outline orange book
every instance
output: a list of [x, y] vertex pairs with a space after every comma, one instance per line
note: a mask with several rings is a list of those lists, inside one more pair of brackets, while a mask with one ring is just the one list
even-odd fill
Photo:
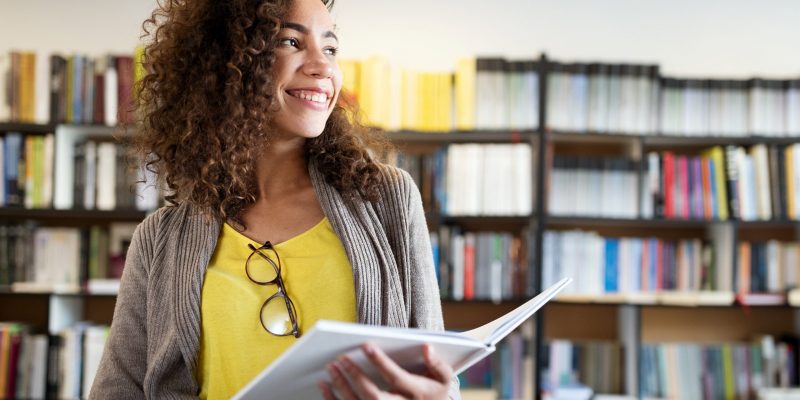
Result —
[[750, 293], [751, 283], [751, 246], [749, 242], [743, 242], [739, 244], [739, 259], [738, 265], [739, 267], [736, 275], [737, 283], [737, 294], [743, 294]]
[[11, 333], [8, 327], [0, 325], [0, 396], [5, 396], [6, 390], [7, 380], [10, 357]]

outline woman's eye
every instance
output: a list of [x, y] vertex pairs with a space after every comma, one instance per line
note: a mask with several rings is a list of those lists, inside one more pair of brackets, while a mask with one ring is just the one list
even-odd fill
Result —
[[280, 45], [285, 46], [298, 47], [299, 45], [298, 41], [294, 38], [284, 38], [286, 39], [281, 39], [279, 43]]
[[325, 54], [333, 56], [336, 56], [338, 52], [338, 48], [334, 47], [328, 47], [324, 49]]

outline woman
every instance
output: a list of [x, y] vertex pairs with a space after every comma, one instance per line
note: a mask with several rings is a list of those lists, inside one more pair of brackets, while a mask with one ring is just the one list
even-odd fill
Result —
[[[155, 27], [143, 61], [149, 73], [141, 82], [139, 110], [142, 120], [136, 138], [140, 152], [169, 188], [171, 206], [162, 208], [140, 224], [130, 246], [110, 334], [90, 398], [229, 398], [321, 318], [375, 324], [443, 329], [442, 318], [428, 235], [418, 190], [405, 172], [375, 162], [367, 151], [368, 137], [353, 129], [338, 102], [342, 78], [336, 63], [337, 40], [326, 3], [319, 0], [198, 0], [194, 1], [169, 0], [153, 13], [144, 28]], [[394, 387], [384, 393], [344, 356], [327, 367], [332, 379], [319, 383], [322, 395], [331, 400], [335, 390], [341, 398], [458, 398], [458, 384], [451, 370], [426, 346], [423, 351], [429, 371], [423, 377], [403, 370], [377, 348], [363, 348], [376, 370]]]

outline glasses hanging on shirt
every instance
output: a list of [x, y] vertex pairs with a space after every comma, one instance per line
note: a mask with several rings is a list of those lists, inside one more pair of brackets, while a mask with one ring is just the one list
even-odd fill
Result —
[[276, 336], [300, 336], [297, 314], [293, 303], [289, 297], [281, 276], [281, 264], [279, 256], [271, 243], [267, 241], [261, 247], [257, 248], [252, 244], [247, 245], [252, 251], [246, 262], [245, 271], [249, 279], [254, 283], [261, 285], [277, 284], [277, 292], [266, 300], [261, 307], [259, 318], [262, 326], [269, 333]]

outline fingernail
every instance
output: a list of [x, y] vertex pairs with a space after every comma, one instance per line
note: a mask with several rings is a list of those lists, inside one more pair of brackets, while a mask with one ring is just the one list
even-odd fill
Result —
[[372, 356], [375, 354], [375, 349], [371, 343], [366, 343], [365, 345], [364, 343], [363, 349], [367, 355]]
[[432, 345], [428, 344], [426, 344], [426, 346], [428, 350], [428, 354], [430, 355], [434, 355], [435, 351], [434, 347]]

